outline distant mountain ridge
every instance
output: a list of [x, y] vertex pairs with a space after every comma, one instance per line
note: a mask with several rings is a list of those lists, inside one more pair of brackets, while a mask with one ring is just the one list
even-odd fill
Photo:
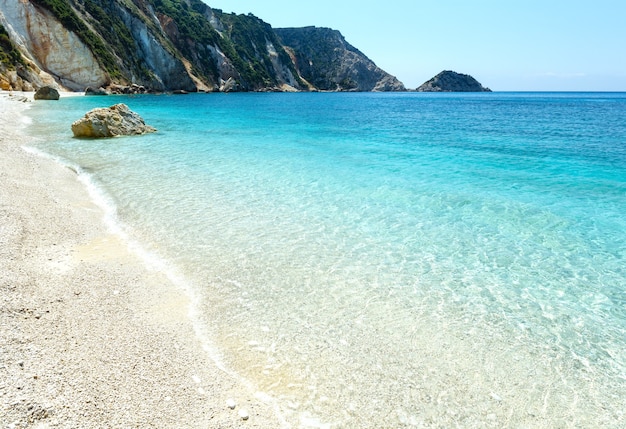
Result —
[[228, 14], [196, 0], [0, 0], [0, 89], [30, 90], [50, 84], [81, 91], [88, 87], [129, 87], [133, 85], [156, 91], [182, 90], [187, 91], [400, 91], [405, 89], [401, 82], [378, 67], [360, 51], [348, 44], [338, 31], [316, 27], [276, 29], [253, 15]]
[[417, 88], [417, 92], [491, 92], [490, 88], [483, 87], [476, 79], [469, 75], [457, 73], [453, 71], [446, 70], [438, 74]]

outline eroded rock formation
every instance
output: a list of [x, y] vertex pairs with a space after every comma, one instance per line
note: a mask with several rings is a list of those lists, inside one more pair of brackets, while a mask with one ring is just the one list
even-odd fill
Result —
[[88, 137], [92, 138], [111, 137], [127, 135], [139, 135], [154, 132], [157, 130], [146, 124], [142, 117], [129, 109], [127, 105], [119, 103], [108, 108], [99, 108], [91, 110], [82, 118], [74, 122], [71, 127], [73, 133], [75, 137]]

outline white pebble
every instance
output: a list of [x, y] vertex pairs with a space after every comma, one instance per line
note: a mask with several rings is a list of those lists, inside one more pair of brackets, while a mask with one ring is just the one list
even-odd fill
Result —
[[227, 407], [231, 409], [235, 409], [237, 404], [235, 400], [231, 398], [229, 398], [226, 402]]
[[239, 415], [242, 420], [248, 420], [249, 418], [249, 414], [246, 409], [242, 409], [239, 411]]

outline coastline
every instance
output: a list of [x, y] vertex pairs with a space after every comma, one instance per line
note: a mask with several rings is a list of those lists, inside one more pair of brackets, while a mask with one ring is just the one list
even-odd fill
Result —
[[[107, 229], [102, 208], [95, 203], [76, 173], [51, 160], [23, 150], [30, 140], [22, 131], [24, 103], [9, 99], [7, 92], [1, 92], [0, 100], [0, 281], [0, 427], [74, 427], [89, 428], [112, 427], [179, 427], [183, 428], [282, 427], [271, 405], [257, 398], [251, 389], [218, 367], [205, 350], [189, 316], [190, 298], [162, 272], [148, 268], [120, 237]], [[234, 411], [227, 406], [229, 399], [238, 404]]]

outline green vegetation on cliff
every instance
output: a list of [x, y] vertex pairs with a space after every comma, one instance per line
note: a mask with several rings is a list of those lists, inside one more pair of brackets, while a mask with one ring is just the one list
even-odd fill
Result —
[[24, 59], [18, 50], [11, 41], [7, 32], [5, 28], [0, 24], [0, 65], [7, 70], [14, 70], [17, 64], [20, 64], [26, 66]]
[[[204, 14], [208, 6], [199, 0], [190, 0], [189, 4], [182, 0], [149, 0], [155, 11], [160, 17], [161, 23], [173, 43], [183, 56], [191, 61], [194, 73], [214, 81], [218, 78], [218, 73], [215, 60], [209, 48], [210, 46], [219, 45], [221, 41], [221, 37], [206, 18]], [[167, 17], [173, 21], [173, 26], [167, 22]]]
[[101, 38], [92, 32], [78, 15], [73, 10], [68, 0], [32, 0], [32, 2], [48, 10], [63, 24], [65, 28], [75, 33], [90, 49], [98, 61], [113, 78], [120, 78], [121, 74], [114, 57], [107, 49]]
[[266, 48], [266, 36], [267, 32], [271, 32], [271, 28], [268, 24], [264, 29], [264, 23], [252, 15], [221, 14], [220, 19], [226, 28], [226, 32], [231, 41], [234, 46], [235, 57], [234, 62], [236, 67], [242, 70], [242, 77], [250, 83], [265, 86], [270, 86], [273, 82], [275, 75], [272, 69], [272, 64]]
[[[200, 0], [149, 0], [157, 14], [161, 15], [162, 24], [179, 51], [192, 62], [196, 74], [207, 77], [208, 74], [216, 82], [219, 78], [215, 56], [208, 47], [217, 47], [232, 63], [241, 78], [240, 84], [243, 88], [253, 90], [277, 85], [277, 76], [267, 49], [268, 42], [273, 44], [280, 61], [284, 64], [291, 64], [291, 60], [274, 33], [271, 26], [251, 14], [246, 15], [226, 14], [219, 10], [212, 9]], [[208, 17], [213, 14], [224, 26], [224, 31], [221, 35], [211, 24]], [[164, 23], [163, 17], [171, 18], [176, 26], [168, 30], [168, 23]], [[295, 69], [291, 67], [292, 75], [297, 76]]]
[[340, 59], [338, 55], [344, 47], [341, 40], [341, 36], [338, 32], [323, 28], [307, 27], [302, 29], [298, 28], [277, 29], [278, 34], [286, 45], [290, 46], [294, 51], [298, 67], [303, 77], [314, 86], [322, 90], [334, 90], [344, 84], [348, 84], [350, 90], [354, 85], [345, 77], [341, 77], [341, 82], [337, 82], [337, 69], [340, 65]]
[[[238, 83], [243, 89], [252, 90], [274, 86], [278, 82], [275, 70], [266, 46], [270, 42], [274, 47], [281, 63], [289, 65], [293, 75], [297, 76], [290, 59], [270, 25], [251, 14], [246, 15], [226, 14], [217, 9], [212, 9], [200, 0], [149, 0], [169, 37], [183, 56], [191, 61], [194, 73], [215, 82], [219, 80], [217, 61], [211, 48], [217, 47], [230, 61], [236, 70], [240, 78]], [[209, 20], [209, 16], [214, 16], [224, 25], [224, 30], [220, 35]]]
[[[403, 89], [401, 83], [375, 66], [370, 60], [346, 42], [338, 31], [310, 27], [302, 29], [274, 29], [267, 23], [253, 15], [227, 13], [211, 8], [201, 0], [30, 0], [18, 3], [17, 11], [24, 10], [24, 17], [53, 14], [63, 28], [54, 25], [50, 48], [58, 59], [66, 48], [60, 41], [70, 32], [77, 36], [94, 56], [99, 65], [95, 67], [99, 85], [109, 83], [125, 85], [132, 83], [157, 91], [180, 89], [259, 91], [281, 89], [288, 85], [298, 90], [351, 90], [358, 91]], [[78, 88], [92, 84], [93, 80], [85, 78], [89, 71], [66, 70], [46, 63], [47, 52], [33, 48], [30, 53], [45, 72]], [[21, 58], [5, 31], [0, 34], [0, 61], [5, 69], [11, 64], [16, 67]], [[81, 50], [78, 54], [88, 56], [89, 61], [78, 61], [78, 65], [91, 63], [90, 54]], [[34, 37], [27, 30], [20, 37]]]
[[463, 74], [448, 70], [445, 70], [440, 73], [426, 82], [415, 90], [419, 92], [491, 92], [490, 88], [483, 87], [476, 79], [469, 75]]
[[149, 0], [154, 7], [155, 11], [159, 14], [165, 15], [173, 19], [176, 23], [178, 32], [181, 37], [188, 38], [198, 43], [209, 45], [213, 45], [219, 42], [220, 36], [213, 28], [203, 14], [206, 4], [198, 0], [190, 0], [191, 8], [185, 0]]
[[274, 30], [284, 45], [292, 50], [296, 66], [301, 76], [317, 89], [332, 91], [405, 91], [404, 85], [395, 78], [379, 68], [360, 51], [348, 43], [339, 31], [327, 28], [322, 28], [310, 26], [302, 28], [279, 28]]
[[129, 29], [124, 23], [120, 17], [113, 12], [113, 2], [109, 1], [104, 1], [84, 0], [83, 6], [85, 10], [91, 17], [88, 21], [91, 26], [95, 29], [112, 49], [116, 56], [124, 58], [126, 62], [131, 64], [135, 70], [139, 72], [140, 76], [147, 79], [151, 78], [151, 73], [141, 61], [135, 48], [135, 43]]
[[243, 70], [242, 77], [256, 87], [268, 87], [277, 84], [276, 73], [268, 49], [268, 44], [272, 45], [281, 64], [287, 65], [292, 74], [297, 80], [299, 84], [303, 85], [291, 60], [271, 26], [252, 14], [225, 14], [220, 11], [216, 11], [219, 18], [226, 28], [225, 32], [235, 50], [234, 61], [235, 65], [238, 69]]

